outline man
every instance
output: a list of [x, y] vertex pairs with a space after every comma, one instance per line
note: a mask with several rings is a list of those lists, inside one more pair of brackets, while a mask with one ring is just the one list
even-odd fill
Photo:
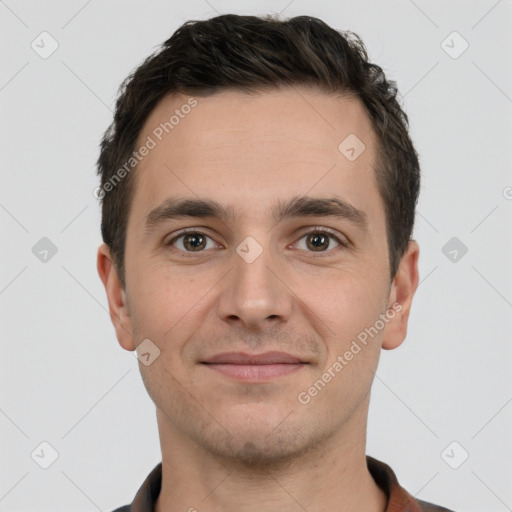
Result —
[[418, 245], [411, 237], [419, 188], [419, 160], [408, 134], [407, 117], [397, 102], [395, 83], [387, 81], [381, 68], [369, 62], [363, 43], [353, 34], [337, 32], [318, 19], [304, 16], [282, 21], [275, 18], [227, 15], [204, 21], [187, 22], [128, 78], [122, 87], [113, 122], [102, 142], [98, 164], [101, 183], [103, 244], [98, 251], [97, 269], [106, 289], [112, 319], [120, 346], [138, 354], [143, 382], [156, 407], [162, 458], [129, 504], [117, 512], [232, 511], [338, 511], [393, 512], [444, 511], [448, 510], [416, 499], [399, 485], [391, 468], [365, 454], [367, 417], [371, 388], [381, 349], [396, 349], [405, 339], [412, 299], [418, 284]]

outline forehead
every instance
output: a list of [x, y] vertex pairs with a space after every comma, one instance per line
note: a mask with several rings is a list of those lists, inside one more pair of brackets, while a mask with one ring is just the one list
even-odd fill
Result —
[[140, 147], [151, 139], [152, 148], [135, 169], [135, 191], [131, 212], [137, 219], [171, 195], [209, 197], [229, 206], [234, 206], [240, 216], [256, 214], [259, 206], [265, 207], [285, 196], [338, 194], [368, 210], [382, 208], [376, 186], [374, 169], [376, 149], [376, 139], [368, 116], [362, 104], [354, 97], [339, 97], [311, 89], [293, 87], [252, 94], [235, 91], [225, 91], [206, 97], [192, 97], [180, 94], [166, 95], [151, 113], [139, 135], [136, 147]]

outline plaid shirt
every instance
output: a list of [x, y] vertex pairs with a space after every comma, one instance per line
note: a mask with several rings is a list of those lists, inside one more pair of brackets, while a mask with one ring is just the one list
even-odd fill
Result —
[[[399, 484], [395, 474], [389, 466], [367, 455], [367, 466], [372, 476], [379, 487], [385, 492], [388, 497], [388, 501], [385, 512], [453, 512], [453, 511], [431, 503], [416, 499], [403, 488]], [[115, 510], [112, 512], [154, 512], [154, 505], [157, 499], [161, 489], [162, 469], [162, 465], [160, 462], [150, 473], [138, 491], [131, 505], [126, 505]]]

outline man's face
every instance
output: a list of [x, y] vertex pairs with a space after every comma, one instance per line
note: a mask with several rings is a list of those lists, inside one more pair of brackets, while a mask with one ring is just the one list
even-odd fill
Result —
[[[130, 351], [147, 338], [162, 352], [149, 366], [139, 365], [144, 383], [157, 408], [161, 435], [182, 440], [214, 454], [251, 462], [290, 458], [341, 434], [360, 436], [365, 425], [370, 388], [382, 346], [399, 344], [404, 339], [403, 318], [397, 313], [362, 344], [360, 334], [375, 325], [397, 297], [390, 282], [384, 206], [377, 188], [375, 172], [377, 141], [364, 107], [354, 98], [341, 99], [304, 89], [276, 90], [256, 95], [227, 91], [205, 98], [196, 98], [198, 104], [159, 142], [153, 132], [190, 98], [183, 96], [167, 96], [153, 111], [140, 134], [136, 149], [151, 137], [158, 143], [138, 165], [127, 231], [125, 259], [126, 268], [125, 315], [120, 314], [119, 342]], [[166, 216], [164, 207], [183, 199], [215, 201], [233, 216], [221, 217]], [[279, 217], [287, 203], [297, 199], [336, 199], [347, 204], [337, 216], [310, 208]], [[280, 355], [258, 368], [242, 357], [280, 351], [301, 362], [293, 365]], [[364, 143], [366, 149], [354, 160], [361, 147], [338, 147], [351, 133]]]

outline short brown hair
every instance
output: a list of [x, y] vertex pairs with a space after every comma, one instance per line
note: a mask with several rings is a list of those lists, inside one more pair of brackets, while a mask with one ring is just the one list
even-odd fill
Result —
[[420, 185], [420, 173], [418, 157], [408, 133], [408, 118], [398, 103], [396, 83], [387, 79], [381, 67], [369, 62], [363, 41], [353, 32], [334, 30], [318, 18], [303, 15], [283, 21], [270, 15], [263, 17], [228, 14], [206, 20], [186, 22], [127, 78], [120, 87], [113, 121], [102, 139], [98, 167], [101, 183], [99, 196], [102, 200], [102, 221], [101, 228], [103, 240], [109, 247], [123, 287], [125, 283], [124, 255], [128, 214], [133, 193], [133, 173], [123, 173], [123, 179], [113, 180], [133, 154], [136, 141], [146, 120], [159, 101], [169, 93], [203, 96], [230, 89], [246, 92], [256, 92], [271, 87], [301, 85], [312, 86], [327, 93], [349, 93], [359, 98], [365, 107], [379, 142], [376, 175], [379, 190], [385, 206], [387, 236], [391, 280], [395, 275], [412, 233]]

